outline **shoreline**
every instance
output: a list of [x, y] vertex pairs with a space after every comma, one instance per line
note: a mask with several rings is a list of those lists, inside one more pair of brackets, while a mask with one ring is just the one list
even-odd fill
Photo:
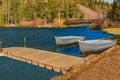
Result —
[[[94, 72], [94, 71], [98, 69], [96, 68], [94, 69], [94, 67], [96, 64], [100, 64], [99, 63], [102, 59], [106, 59], [105, 58], [110, 56], [111, 55], [115, 55], [113, 53], [117, 51], [118, 50], [120, 50], [120, 46], [117, 45], [113, 47], [98, 55], [94, 57], [86, 62], [81, 66], [79, 65], [74, 68], [72, 68], [74, 69], [69, 72], [61, 76], [56, 76], [51, 79], [52, 80], [71, 80], [76, 79], [74, 80], [80, 79], [85, 80], [97, 80], [95, 79], [97, 78], [93, 79], [93, 76], [92, 79], [90, 78], [92, 77], [85, 77], [86, 75], [90, 75], [90, 76], [92, 75], [88, 74], [90, 71], [90, 69], [93, 69], [95, 70], [92, 72], [92, 74], [97, 72]], [[96, 74], [95, 74], [93, 75], [96, 76], [100, 76]], [[97, 79], [102, 79], [100, 77]], [[107, 59], [107, 61], [111, 61], [109, 60]], [[84, 74], [85, 73], [85, 75], [81, 75]], [[103, 76], [106, 77], [108, 76]], [[105, 63], [104, 61], [103, 63]], [[105, 65], [104, 67], [106, 67]], [[104, 73], [103, 71], [102, 73]], [[109, 63], [108, 64], [109, 66]], [[114, 64], [113, 65], [114, 67]]]
[[[73, 26], [61, 27], [57, 26], [59, 27], [55, 26], [57, 27], [43, 27], [45, 26], [41, 27], [34, 27], [28, 26], [28, 27], [16, 26], [0, 26], [0, 28], [75, 28], [85, 26], [83, 25], [71, 25]], [[90, 24], [86, 24], [84, 25], [88, 25]]]

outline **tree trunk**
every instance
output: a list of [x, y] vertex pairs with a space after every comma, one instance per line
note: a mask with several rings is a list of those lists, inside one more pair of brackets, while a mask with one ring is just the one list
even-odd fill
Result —
[[61, 15], [61, 11], [59, 6], [59, 22], [60, 24]]
[[46, 25], [47, 21], [46, 17], [45, 16], [44, 25]]
[[11, 8], [10, 10], [11, 6], [10, 7], [11, 3], [10, 0], [8, 2], [8, 19], [7, 20], [9, 25], [10, 23], [10, 12]]

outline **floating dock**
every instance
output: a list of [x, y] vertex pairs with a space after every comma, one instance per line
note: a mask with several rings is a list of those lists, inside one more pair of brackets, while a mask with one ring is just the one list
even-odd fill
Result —
[[18, 60], [32, 64], [37, 65], [41, 67], [42, 67], [53, 70], [59, 72], [65, 73], [69, 71], [69, 69], [70, 71], [72, 67], [76, 65], [82, 65], [85, 61], [85, 59], [84, 58], [76, 57], [68, 55], [58, 53], [46, 51], [35, 49], [31, 48], [17, 47], [12, 47], [8, 48], [3, 48], [3, 50], [2, 55], [3, 55], [10, 58]]
[[0, 54], [0, 56], [3, 56], [3, 54]]

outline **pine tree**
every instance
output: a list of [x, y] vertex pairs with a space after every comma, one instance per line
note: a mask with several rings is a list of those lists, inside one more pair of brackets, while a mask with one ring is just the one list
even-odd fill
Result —
[[120, 1], [118, 0], [114, 0], [112, 7], [112, 9], [109, 13], [108, 15], [111, 19], [116, 20], [120, 20]]

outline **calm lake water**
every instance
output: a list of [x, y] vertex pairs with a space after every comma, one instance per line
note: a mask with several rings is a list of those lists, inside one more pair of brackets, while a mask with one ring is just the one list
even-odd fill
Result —
[[77, 46], [76, 45], [72, 46], [62, 47], [56, 46], [55, 42], [53, 38], [55, 36], [67, 36], [71, 35], [80, 36], [85, 36], [86, 41], [87, 40], [96, 39], [107, 38], [113, 35], [109, 34], [107, 34], [99, 30], [87, 30], [88, 25], [86, 25], [82, 27], [72, 28], [0, 28], [0, 42], [1, 40], [3, 44], [3, 48], [4, 47], [19, 46], [20, 47], [24, 46], [24, 37], [26, 37], [26, 46], [29, 47], [33, 48], [46, 50], [56, 52], [62, 53], [70, 55], [77, 56], [81, 54]]
[[[85, 39], [88, 40], [96, 39], [107, 38], [112, 36], [114, 35], [108, 34], [107, 34], [99, 30], [87, 30], [88, 25], [86, 25], [82, 27], [70, 28], [0, 28], [0, 41], [2, 41], [3, 45], [3, 47], [10, 47], [14, 46], [23, 47], [24, 45], [24, 38], [25, 36], [27, 41], [25, 46], [33, 48], [46, 50], [50, 51], [57, 52], [64, 54], [72, 55], [73, 56], [77, 56], [81, 55], [81, 52], [79, 50], [77, 45], [72, 46], [62, 47], [56, 46], [55, 41], [53, 39], [54, 36], [85, 36]], [[15, 60], [4, 57], [0, 57], [0, 80], [48, 80], [52, 77], [56, 75], [61, 75], [63, 74], [59, 73], [49, 70], [45, 69], [35, 66], [22, 62]]]
[[25, 63], [20, 61], [16, 61], [16, 60], [4, 57], [0, 57], [0, 80], [50, 80], [50, 78], [52, 78], [54, 76], [58, 75], [62, 75], [61, 73], [55, 72], [51, 70], [45, 69], [40, 67]]

